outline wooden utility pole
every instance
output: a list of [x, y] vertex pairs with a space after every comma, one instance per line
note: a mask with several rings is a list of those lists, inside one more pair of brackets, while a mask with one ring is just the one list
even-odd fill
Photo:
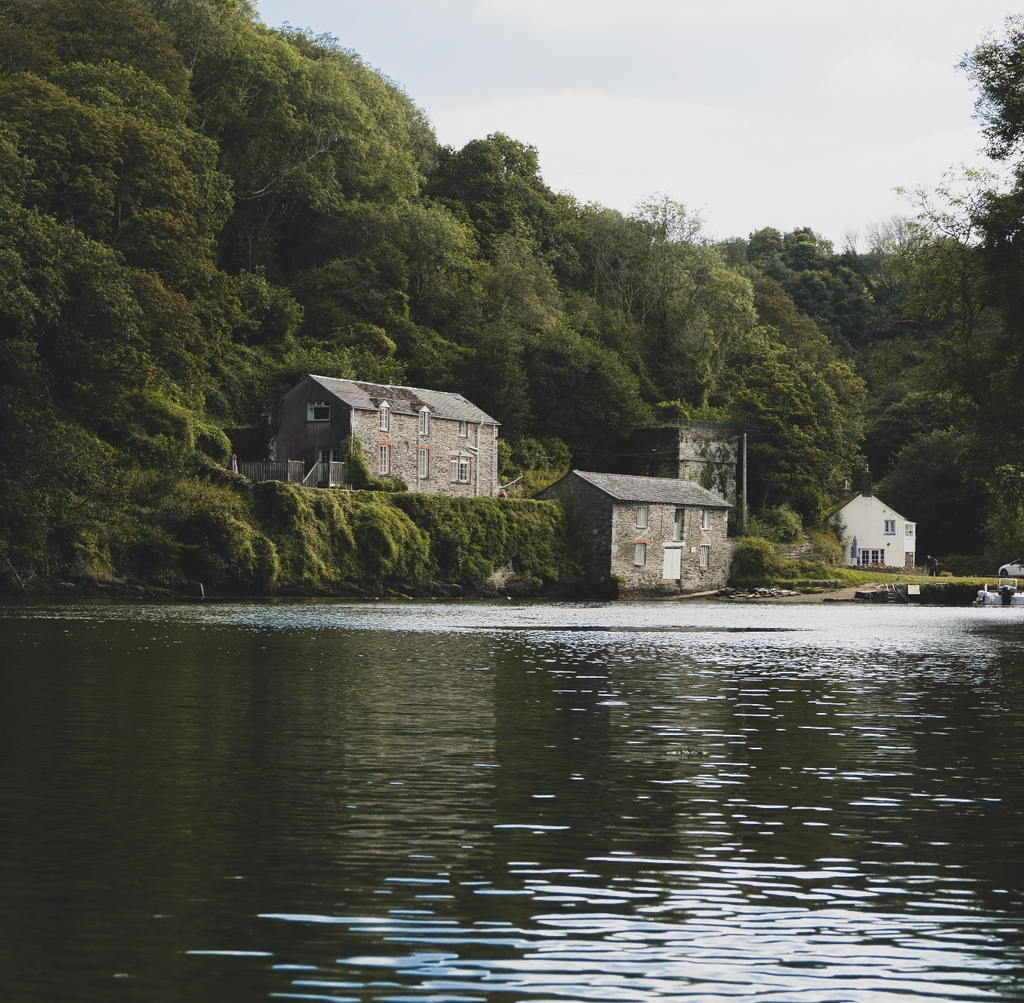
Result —
[[743, 500], [742, 519], [742, 524], [743, 534], [746, 535], [747, 531], [747, 514], [748, 510], [747, 503], [747, 435], [744, 431], [742, 435], [743, 456], [742, 463], [742, 496]]

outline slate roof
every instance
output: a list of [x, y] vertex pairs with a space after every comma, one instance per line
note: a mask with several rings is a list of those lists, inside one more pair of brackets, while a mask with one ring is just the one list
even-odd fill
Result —
[[417, 415], [424, 405], [430, 408], [432, 417], [494, 425], [499, 423], [459, 394], [431, 390], [331, 378], [310, 374], [310, 378], [320, 384], [333, 395], [350, 407], [363, 410], [378, 410], [383, 400], [387, 400], [392, 412]]
[[885, 508], [889, 510], [899, 518], [905, 519], [905, 521], [912, 523], [916, 521], [908, 518], [897, 512], [886, 502], [875, 493], [866, 497], [859, 491], [853, 493], [847, 498], [840, 501], [827, 510], [824, 518], [827, 519], [840, 512], [850, 505], [861, 499], [878, 501]]
[[729, 503], [723, 498], [692, 480], [592, 472], [575, 470], [571, 473], [619, 502], [644, 503], [660, 503], [697, 506], [708, 508], [729, 508]]

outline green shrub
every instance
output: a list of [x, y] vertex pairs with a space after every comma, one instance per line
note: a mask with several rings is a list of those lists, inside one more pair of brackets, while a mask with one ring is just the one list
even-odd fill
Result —
[[764, 508], [758, 513], [748, 519], [748, 535], [762, 538], [773, 543], [796, 543], [802, 540], [803, 528], [800, 516], [788, 503], [777, 506]]
[[518, 574], [537, 578], [547, 584], [572, 582], [582, 578], [586, 564], [584, 548], [576, 527], [563, 509], [555, 503], [483, 497], [473, 498], [453, 498], [437, 495], [402, 494], [390, 496], [391, 503], [402, 511], [427, 534], [431, 543], [430, 568], [435, 577], [445, 581], [475, 582], [487, 579], [497, 567], [512, 564]]
[[813, 531], [810, 535], [814, 557], [824, 565], [832, 566], [843, 565], [845, 553], [841, 544], [832, 534]]
[[253, 486], [256, 509], [264, 530], [277, 545], [283, 575], [289, 579], [316, 584], [324, 581], [347, 580], [378, 580], [386, 578], [422, 579], [429, 575], [430, 545], [427, 536], [401, 511], [391, 504], [387, 494], [375, 492], [318, 491], [278, 482], [264, 482]]
[[985, 577], [997, 569], [993, 567], [992, 563], [982, 556], [966, 555], [947, 555], [940, 562], [942, 569], [957, 577]]
[[763, 579], [776, 577], [780, 574], [783, 565], [770, 542], [760, 537], [747, 537], [740, 541], [734, 552], [730, 577], [738, 579]]
[[113, 566], [123, 574], [161, 585], [179, 585], [192, 578], [209, 587], [238, 591], [262, 591], [281, 574], [276, 547], [254, 522], [251, 499], [233, 483], [215, 484], [197, 477], [179, 477], [154, 471], [131, 470], [125, 474], [121, 485], [124, 497], [120, 518], [108, 525], [105, 543]]
[[354, 490], [363, 490], [388, 492], [407, 491], [408, 487], [403, 479], [396, 477], [381, 478], [372, 474], [362, 453], [353, 441], [349, 447], [344, 458], [347, 468], [349, 482]]

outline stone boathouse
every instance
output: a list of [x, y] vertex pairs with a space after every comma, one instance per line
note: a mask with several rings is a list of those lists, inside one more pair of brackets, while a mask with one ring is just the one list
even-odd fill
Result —
[[623, 594], [676, 594], [722, 588], [727, 582], [733, 547], [727, 537], [728, 501], [691, 480], [574, 470], [536, 496], [541, 500], [558, 500], [586, 515], [593, 535], [592, 573], [599, 577], [618, 576]]

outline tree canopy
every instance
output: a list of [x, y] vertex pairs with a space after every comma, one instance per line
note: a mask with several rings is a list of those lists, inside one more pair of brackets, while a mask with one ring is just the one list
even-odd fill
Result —
[[[1, 444], [3, 545], [24, 563], [71, 562], [104, 546], [100, 524], [127, 525], [153, 509], [138, 486], [147, 476], [204, 477], [234, 452], [255, 460], [267, 445], [261, 412], [306, 371], [462, 391], [502, 422], [507, 475], [533, 464], [564, 464], [621, 450], [633, 428], [670, 412], [735, 423], [751, 440], [751, 503], [820, 515], [839, 483], [862, 465], [864, 431], [873, 463], [886, 465], [913, 437], [954, 428], [960, 436], [994, 394], [1006, 400], [1020, 383], [1015, 317], [1024, 317], [1016, 274], [1022, 195], [984, 196], [970, 213], [978, 240], [893, 220], [872, 230], [868, 253], [836, 248], [810, 228], [756, 230], [746, 237], [714, 242], [690, 207], [654, 194], [628, 212], [582, 203], [545, 183], [538, 149], [498, 131], [455, 149], [438, 144], [426, 113], [396, 84], [328, 35], [264, 25], [250, 3], [201, 0], [0, 0], [0, 388], [7, 435]], [[978, 50], [968, 67], [983, 90], [988, 126], [1008, 156], [1017, 146], [1014, 70], [1020, 24], [1014, 20], [1006, 40]], [[60, 478], [32, 462], [59, 442], [76, 444]], [[940, 396], [942, 419], [925, 419], [918, 403]], [[972, 307], [950, 275], [974, 282]]]

